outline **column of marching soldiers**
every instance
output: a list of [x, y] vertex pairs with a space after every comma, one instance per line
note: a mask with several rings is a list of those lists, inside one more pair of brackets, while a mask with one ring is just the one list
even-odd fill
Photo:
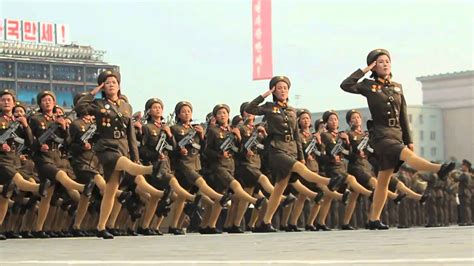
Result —
[[[47, 189], [51, 184], [47, 179], [42, 181], [38, 177], [38, 170], [32, 159], [36, 150], [17, 132], [22, 124], [19, 118], [26, 116], [28, 122], [35, 116], [35, 108], [30, 108], [16, 102], [12, 110], [13, 118], [2, 112], [0, 131], [1, 153], [7, 153], [11, 149], [15, 150], [15, 168], [20, 175], [10, 176], [4, 172], [0, 174], [0, 196], [6, 208], [0, 216], [0, 238], [69, 237], [95, 236], [103, 191], [96, 180], [87, 180], [75, 175], [71, 163], [75, 158], [71, 150], [75, 142], [93, 144], [101, 136], [95, 135], [96, 123], [101, 123], [105, 126], [110, 126], [109, 121], [96, 121], [90, 115], [73, 118], [74, 113], [65, 113], [58, 105], [54, 109], [54, 115], [51, 119], [52, 123], [40, 124], [44, 132], [42, 136], [35, 136], [33, 142], [48, 140], [56, 143], [55, 147], [61, 152], [59, 168], [66, 172], [69, 177], [88, 188], [81, 191], [68, 188], [57, 182], [50, 202], [50, 206], [40, 235], [35, 227], [41, 198], [48, 196]], [[169, 185], [147, 180], [152, 187], [161, 192], [158, 204], [152, 204], [154, 193], [141, 188], [135, 181], [135, 177], [124, 174], [112, 212], [107, 222], [107, 230], [116, 236], [129, 235], [163, 235], [162, 231], [177, 235], [194, 232], [203, 234], [257, 232], [269, 193], [257, 179], [252, 183], [237, 175], [236, 179], [246, 191], [259, 200], [254, 204], [244, 204], [244, 216], [238, 223], [239, 199], [231, 197], [228, 202], [223, 202], [224, 210], [219, 214], [218, 230], [210, 230], [205, 226], [214, 202], [202, 193], [193, 200], [180, 200]], [[417, 172], [405, 164], [393, 176], [390, 189], [396, 196], [388, 199], [381, 219], [388, 225], [400, 228], [419, 226], [433, 227], [457, 225], [472, 225], [471, 215], [474, 205], [471, 196], [474, 182], [471, 163], [464, 159], [457, 169], [451, 172], [446, 180], [437, 179], [436, 174]], [[289, 186], [272, 221], [274, 227], [287, 232], [308, 231], [355, 230], [366, 227], [372, 197], [351, 196], [354, 192], [341, 187], [338, 192], [342, 195], [340, 201], [324, 196], [324, 192], [304, 183], [298, 183], [304, 186]], [[350, 164], [350, 157], [359, 154], [362, 148], [369, 155], [370, 145], [352, 145], [348, 143], [327, 149], [322, 137], [325, 133], [329, 116], [336, 114], [330, 110], [320, 119], [312, 119], [309, 111], [300, 108], [298, 115], [302, 139], [305, 156], [312, 156], [319, 164], [319, 172], [323, 175], [327, 159], [343, 153], [345, 164]], [[258, 123], [244, 111], [247, 103], [243, 103], [239, 115], [234, 116], [230, 125], [233, 133], [236, 128], [242, 135], [240, 142], [226, 136], [219, 148], [234, 157], [237, 169], [242, 158], [249, 155], [249, 150], [253, 151], [251, 156], [259, 156], [262, 162], [260, 170], [272, 181], [265, 156], [266, 152], [266, 121]], [[206, 139], [198, 149], [202, 167], [200, 174], [214, 190], [232, 196], [233, 192], [229, 187], [222, 188], [209, 167], [210, 163], [206, 151]], [[145, 154], [146, 140], [143, 136], [143, 128], [151, 121], [147, 119], [149, 110], [144, 110], [144, 115], [135, 114], [133, 118], [140, 154]], [[159, 139], [156, 150], [159, 154], [165, 152], [171, 159], [171, 168], [175, 167], [174, 160], [182, 145], [195, 145], [190, 142], [169, 143], [165, 137]], [[80, 120], [79, 138], [73, 139], [70, 133], [65, 136], [55, 136], [58, 118], [65, 119], [67, 129]], [[191, 125], [203, 127], [206, 132], [216, 126], [216, 109], [206, 116], [205, 123]], [[178, 178], [182, 187], [192, 194], [198, 194], [196, 186]], [[351, 120], [353, 115], [362, 115], [355, 110], [350, 110], [346, 118], [348, 133], [354, 130]], [[176, 127], [171, 113], [166, 122], [157, 127]], [[47, 94], [55, 100], [54, 92], [46, 91], [38, 94], [38, 106], [42, 98]], [[86, 210], [78, 220], [78, 206], [82, 200]], [[193, 107], [189, 102], [179, 102], [175, 109], [176, 113], [183, 106]], [[161, 100], [153, 98], [146, 104], [159, 104], [164, 108]], [[152, 213], [152, 222], [144, 222], [145, 213]], [[1, 93], [2, 97], [15, 96], [13, 92], [6, 90]], [[347, 205], [356, 206], [351, 211], [347, 211]], [[151, 136], [158, 136], [158, 131], [151, 131]], [[342, 121], [337, 127], [345, 128]], [[365, 187], [371, 190], [371, 186], [366, 182]], [[362, 140], [368, 133], [362, 132]], [[178, 222], [171, 226], [172, 219]]]

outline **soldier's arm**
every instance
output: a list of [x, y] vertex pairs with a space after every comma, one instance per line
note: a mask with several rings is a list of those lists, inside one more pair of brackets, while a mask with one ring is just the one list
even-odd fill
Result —
[[214, 160], [219, 158], [219, 152], [220, 154], [219, 148], [216, 143], [217, 137], [215, 130], [211, 129], [212, 130], [209, 130], [207, 135], [206, 138], [205, 148], [204, 152], [207, 157], [212, 160], [213, 158]]
[[260, 104], [264, 101], [264, 97], [261, 95], [260, 95], [252, 101], [246, 106], [245, 111], [246, 112], [255, 115], [263, 115], [264, 113], [264, 106], [260, 106]]
[[80, 139], [82, 135], [80, 134], [81, 130], [80, 132], [78, 125], [76, 123], [72, 123], [69, 128], [70, 140], [69, 149], [70, 147], [71, 153], [75, 154], [79, 154], [83, 149], [83, 144], [81, 140]]
[[412, 144], [413, 142], [412, 137], [410, 133], [409, 122], [407, 112], [407, 105], [403, 93], [401, 97], [400, 118], [399, 116], [400, 125], [402, 130], [403, 136], [403, 140], [405, 145]]
[[360, 69], [359, 69], [354, 72], [342, 82], [340, 86], [342, 90], [343, 90], [350, 93], [358, 94], [362, 94], [364, 95], [366, 90], [363, 82], [358, 82], [360, 79], [364, 77], [365, 73]]
[[79, 99], [74, 109], [78, 113], [87, 113], [92, 115], [96, 115], [99, 111], [95, 101], [95, 96], [92, 94], [87, 94]]
[[[135, 128], [132, 122], [132, 119], [128, 119], [127, 132], [128, 130], [127, 135], [130, 153], [131, 160], [135, 162], [139, 162], [139, 156], [137, 144]], [[132, 113], [132, 109], [130, 106], [130, 113]]]
[[305, 159], [303, 150], [302, 143], [299, 132], [298, 131], [297, 127], [295, 128], [293, 132], [293, 138], [295, 139], [297, 146], [297, 160], [300, 161], [304, 160]]

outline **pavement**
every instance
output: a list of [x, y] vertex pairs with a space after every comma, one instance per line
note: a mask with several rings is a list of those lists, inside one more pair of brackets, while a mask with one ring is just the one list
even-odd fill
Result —
[[279, 265], [406, 265], [474, 265], [474, 227], [451, 226], [450, 227], [395, 229], [383, 231], [358, 230], [354, 231], [306, 232], [257, 234], [253, 233], [212, 235], [189, 234], [182, 236], [167, 235], [159, 236], [117, 237], [112, 240], [104, 240], [92, 237], [86, 238], [38, 239], [24, 239], [0, 241], [0, 265], [160, 265], [235, 265], [239, 264], [252, 265], [274, 264]]

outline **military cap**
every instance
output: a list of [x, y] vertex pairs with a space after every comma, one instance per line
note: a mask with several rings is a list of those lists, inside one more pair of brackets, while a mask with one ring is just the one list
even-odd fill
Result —
[[211, 112], [207, 114], [206, 117], [206, 121], [211, 121], [209, 120], [213, 117], [212, 112]]
[[38, 92], [37, 99], [37, 103], [40, 107], [41, 103], [42, 98], [48, 95], [52, 97], [54, 100], [55, 102], [56, 100], [56, 96], [54, 92], [52, 91], [47, 90], [43, 91], [39, 93]]
[[14, 101], [16, 101], [16, 94], [14, 90], [10, 89], [5, 89], [1, 91], [0, 92], [0, 97], [1, 97], [6, 94], [8, 94], [12, 96]]
[[249, 102], [245, 102], [241, 104], [240, 107], [240, 114], [242, 117], [245, 110], [246, 107], [248, 106]]
[[307, 113], [310, 117], [311, 119], [311, 113], [308, 109], [302, 108], [304, 109], [298, 109], [297, 112], [297, 117], [299, 118], [302, 114]]
[[121, 76], [119, 72], [114, 70], [106, 70], [102, 72], [101, 72], [98, 77], [98, 81], [97, 79], [98, 85], [99, 85], [106, 81], [108, 77], [112, 77], [111, 76], [116, 78], [118, 83], [120, 84], [121, 78]]
[[15, 110], [17, 108], [23, 108], [26, 113], [27, 109], [26, 106], [19, 101], [18, 101], [16, 102], [15, 103], [15, 107], [14, 105], [13, 110]]
[[274, 87], [277, 83], [281, 81], [285, 82], [288, 86], [289, 89], [291, 87], [291, 83], [288, 77], [284, 76], [275, 76], [270, 80], [269, 85], [269, 87], [270, 89]]
[[350, 124], [350, 121], [353, 114], [356, 113], [360, 115], [360, 117], [362, 117], [361, 113], [357, 110], [354, 109], [350, 110], [346, 113], [346, 120], [347, 124]]
[[73, 100], [73, 104], [74, 106], [78, 104], [77, 103], [81, 97], [82, 99], [82, 97], [87, 95], [90, 93], [86, 92], [79, 92], [81, 93], [77, 93], [74, 97]]
[[237, 115], [233, 117], [231, 123], [232, 126], [234, 127], [238, 125], [239, 123], [243, 121], [243, 120], [242, 116], [238, 115]]
[[193, 108], [190, 102], [186, 101], [181, 101], [177, 103], [174, 110], [175, 114], [175, 120], [178, 121], [178, 116], [180, 111], [183, 106], [187, 106], [190, 107], [190, 108], [192, 112]]
[[216, 105], [213, 109], [212, 114], [213, 112], [213, 116], [216, 116], [218, 111], [221, 109], [223, 109], [223, 108], [227, 110], [228, 113], [230, 113], [230, 107], [226, 104], [220, 104]]
[[334, 116], [335, 114], [337, 118], [338, 117], [337, 113], [333, 110], [331, 110], [324, 112], [324, 113], [322, 118], [324, 123], [328, 123], [327, 122], [330, 116], [334, 114]]
[[160, 104], [162, 108], [164, 108], [164, 104], [163, 103], [160, 99], [156, 98], [152, 98], [148, 100], [145, 105], [145, 111], [149, 110], [152, 106], [155, 102], [156, 103]]
[[462, 164], [468, 166], [466, 167], [471, 168], [472, 165], [471, 162], [466, 159], [463, 159], [462, 162]]
[[383, 55], [387, 55], [389, 58], [390, 60], [390, 55], [388, 51], [384, 49], [374, 49], [376, 50], [372, 50], [367, 56], [367, 65], [369, 65], [373, 62], [379, 57], [377, 56]]
[[324, 124], [324, 122], [322, 118], [317, 119], [314, 123], [314, 126], [315, 130], [319, 130], [318, 129], [321, 124]]

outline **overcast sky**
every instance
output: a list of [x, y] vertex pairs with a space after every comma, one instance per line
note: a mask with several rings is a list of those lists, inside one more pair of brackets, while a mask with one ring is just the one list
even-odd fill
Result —
[[[105, 61], [120, 66], [122, 74], [122, 90], [130, 99], [135, 111], [142, 110], [147, 99], [151, 97], [159, 97], [165, 102], [165, 113], [171, 112], [178, 101], [189, 100], [195, 105], [195, 118], [200, 120], [218, 103], [228, 103], [235, 115], [241, 102], [251, 100], [268, 89], [268, 80], [252, 82], [251, 17], [251, 0], [202, 0], [114, 1], [41, 1], [0, 0], [0, 17], [69, 24], [72, 42], [82, 45], [90, 45], [97, 49], [106, 51]], [[272, 0], [273, 74], [290, 76], [292, 84], [290, 91], [291, 104], [316, 111], [362, 107], [366, 105], [365, 98], [345, 93], [338, 87], [342, 80], [356, 69], [365, 66], [366, 53], [375, 48], [385, 48], [391, 51], [394, 80], [403, 84], [408, 104], [422, 104], [421, 84], [414, 79], [421, 76], [461, 71], [473, 69], [473, 41], [474, 9], [472, 1], [350, 1]]]

